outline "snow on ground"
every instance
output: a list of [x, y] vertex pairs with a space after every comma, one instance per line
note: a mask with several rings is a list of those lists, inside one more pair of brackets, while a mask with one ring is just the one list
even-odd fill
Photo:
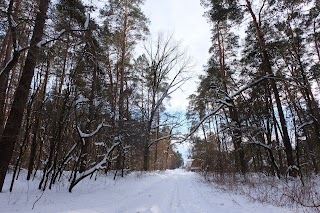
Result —
[[[111, 176], [105, 177], [99, 177], [96, 181], [88, 179], [80, 183], [74, 189], [73, 193], [67, 192], [67, 185], [61, 184], [55, 187], [51, 190], [46, 190], [42, 195], [42, 191], [37, 190], [38, 181], [29, 182], [22, 180], [18, 180], [15, 185], [12, 193], [8, 192], [10, 178], [7, 178], [4, 192], [0, 194], [0, 204], [1, 208], [0, 212], [8, 213], [12, 212], [21, 213], [35, 212], [44, 213], [116, 213], [219, 213], [249, 213], [253, 212], [258, 213], [284, 213], [297, 212], [291, 210], [258, 203], [252, 203], [242, 196], [220, 191], [213, 186], [203, 181], [203, 178], [198, 174], [181, 170], [169, 171], [139, 175], [137, 173], [133, 173], [123, 178], [113, 181]], [[37, 199], [39, 200], [34, 204]]]

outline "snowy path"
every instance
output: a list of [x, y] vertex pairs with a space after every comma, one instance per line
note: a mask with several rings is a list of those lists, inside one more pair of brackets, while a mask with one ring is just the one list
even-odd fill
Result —
[[197, 174], [180, 170], [162, 172], [160, 173], [149, 174], [142, 177], [131, 175], [123, 179], [119, 179], [116, 183], [108, 179], [93, 181], [89, 180], [74, 190], [72, 194], [68, 193], [65, 186], [58, 187], [54, 190], [45, 192], [35, 206], [34, 210], [31, 210], [33, 203], [41, 194], [38, 190], [26, 190], [21, 182], [17, 187], [16, 192], [10, 194], [10, 192], [0, 193], [0, 212], [35, 212], [48, 213], [52, 212], [71, 213], [166, 213], [248, 213], [252, 212], [259, 213], [294, 212], [289, 210], [266, 205], [248, 202], [244, 197], [220, 192], [208, 184], [203, 182], [201, 177]]

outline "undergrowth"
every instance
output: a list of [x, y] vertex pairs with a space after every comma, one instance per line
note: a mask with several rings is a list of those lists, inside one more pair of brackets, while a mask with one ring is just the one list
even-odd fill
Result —
[[307, 213], [320, 212], [320, 196], [319, 192], [320, 188], [320, 177], [314, 176], [304, 178], [302, 182], [300, 178], [287, 178], [279, 179], [275, 177], [267, 176], [262, 173], [252, 173], [244, 175], [236, 174], [227, 174], [205, 173], [204, 176], [207, 182], [215, 183], [215, 187], [225, 191], [230, 191], [244, 195], [252, 201], [263, 203], [268, 203], [277, 206], [285, 207], [296, 210], [298, 212], [305, 212]]

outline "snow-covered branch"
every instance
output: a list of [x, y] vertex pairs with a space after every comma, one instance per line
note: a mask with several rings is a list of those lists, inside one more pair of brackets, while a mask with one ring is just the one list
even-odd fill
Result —
[[82, 180], [88, 176], [99, 170], [101, 170], [107, 168], [108, 164], [112, 162], [118, 158], [118, 156], [111, 158], [110, 157], [115, 148], [119, 146], [121, 144], [121, 140], [120, 142], [113, 143], [113, 145], [109, 148], [107, 152], [104, 156], [102, 160], [98, 163], [90, 168], [80, 173], [75, 172], [74, 176], [69, 188], [69, 192], [72, 192], [72, 189]]
[[234, 93], [230, 95], [231, 100], [232, 99], [237, 96], [239, 95], [246, 90], [260, 83], [260, 82], [271, 78], [275, 76], [273, 75], [268, 74], [264, 76], [263, 76], [256, 80], [246, 85], [245, 85], [239, 89], [239, 90]]
[[252, 137], [248, 137], [248, 140], [250, 140], [246, 143], [244, 144], [252, 144], [260, 146], [267, 149], [271, 149], [272, 147], [272, 145], [270, 144], [268, 145], [260, 142], [256, 140]]
[[148, 145], [148, 147], [150, 147], [154, 144], [162, 140], [171, 139], [173, 138], [171, 137], [175, 137], [173, 136], [177, 134], [168, 134], [170, 135], [163, 136], [154, 140], [151, 141]]
[[310, 125], [314, 123], [314, 121], [308, 121], [306, 122], [305, 122], [297, 127], [297, 132], [298, 132], [306, 126]]
[[39, 47], [39, 48], [46, 45], [51, 42], [58, 40], [67, 32], [64, 28], [62, 31], [61, 29], [60, 33], [59, 31], [57, 35], [53, 36], [54, 37], [48, 40], [45, 39], [40, 41], [40, 42], [37, 43], [37, 47]]
[[213, 101], [216, 103], [218, 103], [228, 106], [228, 107], [232, 107], [233, 106], [231, 102], [229, 101], [231, 100], [221, 99], [215, 99]]
[[102, 160], [94, 166], [87, 170], [79, 174], [80, 177], [85, 176], [87, 176], [96, 171], [99, 170], [106, 168], [105, 164], [111, 162], [117, 158], [113, 158], [111, 159], [109, 158], [111, 153], [121, 142], [116, 142], [118, 143], [115, 143], [110, 147]]
[[100, 131], [102, 127], [111, 127], [110, 125], [106, 124], [103, 121], [102, 124], [101, 122], [93, 132], [89, 133], [88, 134], [81, 131], [79, 126], [77, 126], [77, 129], [79, 134], [81, 138], [88, 138], [92, 137]]
[[225, 105], [221, 104], [219, 106], [210, 113], [202, 118], [197, 124], [190, 132], [190, 133], [187, 134], [186, 137], [183, 138], [179, 143], [185, 142], [188, 138], [192, 136], [205, 121], [212, 116], [216, 114], [219, 110], [223, 108], [224, 106]]
[[86, 15], [86, 20], [84, 24], [84, 29], [87, 30], [88, 30], [90, 19], [90, 13], [87, 12]]

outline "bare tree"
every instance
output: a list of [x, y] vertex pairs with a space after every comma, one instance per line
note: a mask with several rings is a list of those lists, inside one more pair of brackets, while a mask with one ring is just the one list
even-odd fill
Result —
[[164, 100], [169, 98], [172, 93], [176, 92], [185, 83], [190, 79], [186, 74], [192, 67], [192, 61], [185, 50], [183, 50], [180, 43], [173, 40], [173, 35], [167, 36], [159, 34], [155, 41], [151, 39], [144, 45], [145, 55], [148, 65], [146, 68], [145, 73], [146, 82], [144, 82], [146, 90], [146, 100], [142, 101], [141, 106], [143, 117], [146, 124], [145, 128], [148, 135], [147, 136], [144, 145], [143, 169], [148, 171], [149, 163], [150, 146], [161, 140], [151, 140], [150, 135], [158, 129], [161, 122], [160, 115], [160, 110], [164, 103]]

